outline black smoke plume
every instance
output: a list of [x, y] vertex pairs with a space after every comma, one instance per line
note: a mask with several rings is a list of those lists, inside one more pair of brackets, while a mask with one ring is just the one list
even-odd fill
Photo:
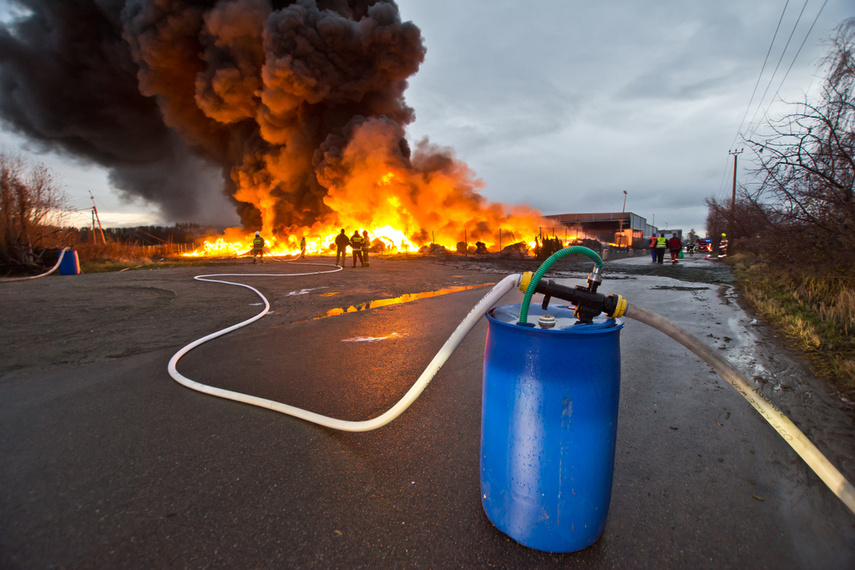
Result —
[[415, 114], [403, 99], [408, 80], [419, 68], [426, 54], [419, 28], [401, 20], [397, 5], [392, 0], [16, 0], [24, 15], [0, 28], [0, 119], [37, 144], [109, 168], [112, 182], [127, 195], [158, 204], [169, 219], [191, 220], [217, 189], [206, 186], [212, 168], [221, 173], [222, 190], [235, 205], [245, 230], [263, 229], [281, 236], [321, 235], [331, 227], [393, 228], [418, 245], [435, 240], [453, 244], [462, 239], [492, 241], [498, 230], [530, 236], [549, 223], [527, 207], [510, 208], [486, 201], [479, 193], [482, 183], [451, 152], [420, 141], [412, 151], [404, 135]]
[[323, 152], [336, 153], [335, 141], [345, 144], [355, 122], [382, 117], [404, 126], [413, 120], [413, 111], [403, 102], [407, 78], [416, 72], [426, 53], [419, 30], [413, 23], [402, 23], [395, 2], [378, 0], [359, 1], [173, 0], [19, 0], [24, 16], [0, 28], [0, 115], [8, 126], [40, 145], [109, 168], [112, 182], [123, 192], [159, 204], [169, 218], [191, 217], [212, 189], [199, 186], [200, 172], [212, 166], [222, 170], [225, 193], [235, 201], [245, 227], [261, 226], [261, 213], [248, 192], [265, 192], [275, 198], [275, 226], [308, 226], [329, 211], [314, 169], [324, 159]]

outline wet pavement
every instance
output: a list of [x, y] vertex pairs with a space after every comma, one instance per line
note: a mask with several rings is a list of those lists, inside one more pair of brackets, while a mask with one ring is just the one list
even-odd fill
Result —
[[[266, 268], [243, 265], [65, 277], [0, 288], [0, 310], [9, 315], [0, 384], [0, 568], [296, 567], [699, 568], [855, 568], [855, 518], [765, 422], [717, 373], [663, 334], [628, 319], [621, 333], [622, 386], [612, 502], [604, 534], [593, 546], [575, 553], [549, 554], [522, 547], [492, 527], [481, 509], [479, 483], [481, 380], [486, 324], [479, 323], [411, 408], [388, 426], [366, 433], [339, 433], [266, 410], [198, 394], [175, 383], [165, 371], [171, 355], [190, 341], [258, 313], [260, 300], [246, 289], [192, 281], [198, 273], [294, 272], [295, 265], [268, 263]], [[197, 348], [179, 362], [179, 371], [195, 380], [272, 399], [343, 419], [366, 419], [382, 413], [405, 393], [456, 326], [490, 287], [467, 288], [499, 281], [508, 267], [457, 259], [376, 259], [369, 268], [297, 277], [245, 277], [271, 301], [271, 313], [250, 326]], [[623, 294], [629, 301], [664, 315], [717, 348], [759, 384], [848, 478], [855, 479], [855, 443], [851, 408], [830, 392], [759, 322], [741, 308], [724, 265], [698, 258], [663, 267], [637, 257], [607, 262], [602, 292]], [[555, 276], [580, 284], [591, 264], [556, 265]], [[373, 301], [456, 288], [461, 290], [387, 305]], [[523, 295], [514, 291], [502, 303], [519, 303]], [[537, 265], [508, 262], [524, 271]]]

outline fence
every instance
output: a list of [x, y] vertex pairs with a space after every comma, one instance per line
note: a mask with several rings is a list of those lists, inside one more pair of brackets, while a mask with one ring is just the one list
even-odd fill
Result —
[[168, 244], [150, 245], [136, 245], [131, 247], [138, 250], [144, 257], [163, 256], [175, 256], [194, 251], [197, 248], [192, 244], [184, 244], [166, 243]]

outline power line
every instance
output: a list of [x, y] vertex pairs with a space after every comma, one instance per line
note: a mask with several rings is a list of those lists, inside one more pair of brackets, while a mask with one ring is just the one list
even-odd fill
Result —
[[770, 108], [771, 106], [771, 102], [777, 98], [793, 66], [812, 31], [826, 5], [828, 0], [825, 1], [818, 12], [806, 34], [783, 78], [776, 91], [775, 95], [770, 102]]
[[[758, 113], [763, 107], [763, 103], [773, 82], [805, 11], [809, 0], [805, 0], [802, 8], [795, 22], [773, 72], [770, 76], [761, 98], [749, 124], [750, 131], [744, 138], [753, 137], [760, 123], [755, 121]], [[825, 7], [829, 0], [825, 0], [820, 8], [789, 65], [773, 96], [763, 111], [762, 117], [767, 118], [769, 109], [777, 98], [787, 78]], [[789, 3], [787, 0], [781, 14], [759, 75], [746, 110], [736, 134], [733, 143], [740, 137], [747, 115], [749, 111], [776, 39]], [[727, 174], [727, 168], [724, 169], [719, 193], [724, 193], [724, 181]]]
[[[753, 124], [758, 112], [762, 106], [769, 89], [779, 68], [784, 56], [786, 53], [798, 25], [809, 1], [810, 0], [805, 0], [804, 4], [782, 51], [779, 59], [766, 87], [758, 105], [757, 109], [752, 117], [751, 121], [749, 122], [749, 126]], [[756, 128], [751, 130], [750, 136], [756, 132]]]
[[[753, 90], [739, 126], [736, 132], [733, 140], [730, 146], [733, 147], [739, 138], [746, 118], [750, 110], [769, 58], [774, 45], [789, 4], [789, 0], [786, 0], [765, 56]], [[724, 196], [725, 189], [724, 184], [729, 171], [730, 161], [728, 156], [725, 160], [719, 192], [719, 199]]]
[[787, 0], [781, 14], [767, 52], [762, 66], [744, 114], [733, 141], [732, 146], [738, 138], [752, 103], [767, 63], [769, 57], [788, 6], [790, 0]]

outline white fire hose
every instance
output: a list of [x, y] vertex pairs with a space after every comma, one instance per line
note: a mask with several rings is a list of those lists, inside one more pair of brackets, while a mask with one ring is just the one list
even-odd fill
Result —
[[269, 409], [333, 429], [354, 432], [362, 432], [377, 429], [391, 422], [403, 413], [421, 394], [454, 351], [489, 309], [507, 293], [519, 285], [520, 275], [509, 275], [493, 287], [475, 306], [448, 339], [415, 383], [395, 405], [383, 414], [372, 419], [361, 421], [340, 420], [271, 400], [202, 384], [180, 374], [176, 368], [178, 362], [186, 353], [204, 343], [250, 324], [263, 317], [270, 309], [269, 301], [257, 290], [246, 284], [210, 278], [217, 277], [279, 277], [329, 273], [341, 270], [339, 269], [309, 273], [287, 274], [220, 274], [196, 276], [196, 280], [236, 285], [250, 289], [264, 301], [264, 309], [254, 317], [201, 338], [189, 344], [177, 352], [170, 360], [168, 370], [173, 379], [186, 387], [208, 394]]
[[[267, 399], [202, 384], [180, 374], [175, 367], [181, 357], [202, 344], [250, 324], [263, 317], [270, 309], [269, 301], [256, 289], [246, 284], [212, 278], [217, 277], [269, 277], [300, 276], [334, 272], [342, 269], [337, 266], [335, 270], [292, 274], [216, 274], [195, 276], [197, 280], [240, 286], [254, 291], [264, 301], [264, 310], [251, 318], [196, 340], [178, 351], [170, 360], [168, 370], [173, 379], [188, 388], [219, 397], [269, 409], [333, 429], [354, 432], [370, 431], [386, 425], [402, 414], [421, 394], [454, 351], [485, 314], [507, 293], [519, 286], [522, 276], [518, 274], [509, 275], [496, 284], [473, 308], [448, 339], [418, 379], [403, 397], [388, 411], [372, 419], [361, 421], [340, 420]], [[712, 367], [742, 395], [779, 434], [848, 508], [855, 514], [855, 488], [839, 471], [777, 407], [770, 403], [745, 375], [690, 333], [664, 317], [637, 305], [627, 304], [623, 315], [648, 325], [669, 336], [690, 350]]]
[[59, 255], [56, 263], [51, 269], [44, 273], [38, 275], [25, 277], [11, 278], [4, 278], [0, 279], [0, 282], [4, 283], [15, 282], [37, 279], [48, 275], [54, 272], [60, 265], [65, 254], [69, 249], [67, 247], [62, 249]]

